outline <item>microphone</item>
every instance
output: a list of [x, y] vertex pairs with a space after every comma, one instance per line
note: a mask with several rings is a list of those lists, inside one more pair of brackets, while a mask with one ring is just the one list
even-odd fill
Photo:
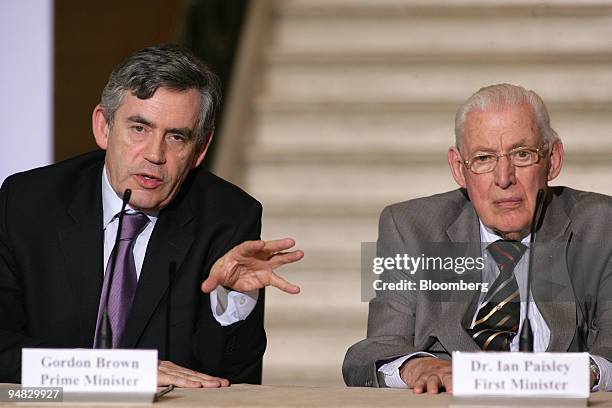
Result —
[[176, 262], [170, 262], [168, 273], [168, 284], [166, 300], [167, 301], [166, 305], [165, 328], [165, 339], [164, 356], [163, 360], [170, 360], [171, 346], [170, 328], [171, 326], [171, 315], [172, 293], [174, 280], [176, 276]]
[[125, 210], [131, 196], [132, 191], [130, 189], [126, 189], [123, 195], [121, 211], [118, 217], [118, 227], [116, 235], [115, 244], [110, 260], [109, 260], [111, 267], [108, 271], [108, 282], [107, 289], [104, 301], [104, 309], [96, 343], [96, 348], [107, 349], [112, 349], [112, 332], [109, 319], [108, 312], [109, 296], [117, 260], [117, 253], [116, 248], [118, 248]]
[[545, 193], [543, 189], [539, 189], [536, 198], [536, 203], [532, 220], [530, 234], [530, 246], [528, 266], [527, 277], [527, 301], [525, 311], [525, 315], [519, 339], [519, 352], [533, 352], [533, 331], [532, 331], [529, 318], [530, 306], [531, 278], [533, 266], [534, 253], [535, 251], [534, 244], [536, 236], [536, 231], [537, 227], [541, 222], [543, 211], [543, 205]]

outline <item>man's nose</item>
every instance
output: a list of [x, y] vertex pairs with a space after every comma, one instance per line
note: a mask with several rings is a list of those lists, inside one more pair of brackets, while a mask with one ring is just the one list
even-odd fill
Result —
[[516, 183], [515, 170], [515, 166], [511, 162], [508, 156], [504, 156], [499, 158], [497, 165], [494, 171], [495, 179], [495, 184], [499, 187], [503, 189], [507, 188], [512, 185]]
[[148, 161], [154, 164], [164, 164], [166, 161], [165, 156], [166, 150], [165, 141], [163, 135], [155, 135], [149, 139], [145, 151], [144, 158]]

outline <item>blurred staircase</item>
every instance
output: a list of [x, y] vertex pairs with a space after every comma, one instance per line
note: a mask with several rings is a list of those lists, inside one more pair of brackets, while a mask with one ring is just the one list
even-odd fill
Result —
[[274, 3], [257, 86], [250, 107], [249, 127], [243, 136], [243, 166], [239, 183], [264, 204], [263, 238], [294, 237], [307, 256], [300, 264], [283, 269], [282, 275], [302, 287], [302, 294], [293, 297], [272, 289], [267, 292], [266, 324], [269, 340], [264, 366], [264, 384], [340, 385], [341, 365], [347, 347], [365, 336], [367, 304], [360, 300], [360, 242], [376, 240], [378, 215], [386, 204], [456, 188], [446, 164], [446, 150], [453, 142], [454, 110], [480, 86], [507, 81], [533, 89], [548, 103], [553, 125], [566, 145], [565, 167], [557, 183], [612, 194], [612, 2], [606, 1], [396, 0], [281, 0]]

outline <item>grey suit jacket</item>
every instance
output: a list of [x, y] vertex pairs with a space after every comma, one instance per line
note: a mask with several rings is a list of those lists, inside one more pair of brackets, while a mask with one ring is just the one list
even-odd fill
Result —
[[[532, 294], [551, 331], [550, 342], [547, 351], [585, 351], [612, 360], [612, 197], [560, 187], [552, 187], [546, 203], [544, 218], [537, 232], [532, 283]], [[444, 300], [419, 290], [413, 291], [379, 291], [369, 304], [367, 338], [351, 346], [346, 354], [343, 366], [344, 381], [350, 386], [378, 386], [377, 367], [398, 357], [419, 351], [426, 351], [448, 360], [452, 351], [476, 351], [480, 349], [466, 331], [476, 310], [476, 296], [474, 291], [451, 291]], [[393, 256], [397, 253], [422, 254], [431, 243], [462, 243], [467, 256], [481, 257], [480, 235], [478, 218], [465, 190], [460, 189], [445, 193], [395, 204], [385, 208], [380, 217], [377, 256]], [[411, 277], [402, 272], [392, 271], [383, 275], [383, 279], [393, 281]], [[481, 278], [479, 271], [459, 276], [465, 282], [479, 282]]]

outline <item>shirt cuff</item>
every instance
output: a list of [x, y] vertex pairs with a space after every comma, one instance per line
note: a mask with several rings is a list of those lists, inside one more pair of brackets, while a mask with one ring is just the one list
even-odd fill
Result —
[[593, 392], [597, 391], [602, 390], [607, 392], [612, 391], [612, 362], [611, 362], [604, 358], [596, 355], [590, 355], [590, 356], [599, 368], [600, 372], [600, 378], [599, 383], [595, 385], [592, 389]]
[[414, 357], [432, 357], [437, 358], [436, 356], [426, 352], [418, 352], [400, 357], [381, 366], [378, 370], [379, 373], [383, 374], [382, 378], [384, 382], [384, 385], [390, 388], [407, 388], [407, 385], [401, 378], [399, 369], [405, 361]]
[[222, 326], [227, 326], [246, 319], [253, 310], [257, 302], [259, 294], [258, 290], [251, 291], [243, 293], [229, 290], [221, 286], [219, 286], [210, 293], [210, 302], [213, 315], [217, 321]]

